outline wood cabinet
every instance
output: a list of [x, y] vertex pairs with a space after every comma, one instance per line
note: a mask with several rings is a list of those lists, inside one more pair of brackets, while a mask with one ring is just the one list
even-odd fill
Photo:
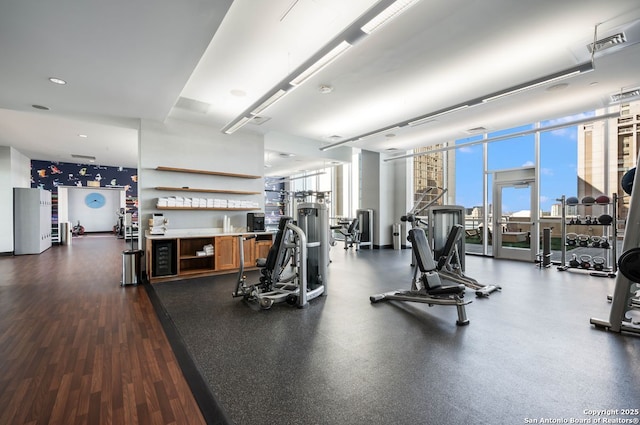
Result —
[[204, 237], [202, 238], [183, 238], [179, 240], [179, 264], [178, 273], [183, 275], [192, 274], [199, 274], [211, 272], [215, 269], [214, 259], [214, 255], [198, 255], [198, 252], [204, 251], [206, 245], [213, 245], [215, 239], [211, 237]]
[[[146, 244], [146, 268], [149, 281], [153, 283], [237, 272], [240, 268], [239, 257], [239, 238], [241, 234], [219, 234], [198, 236], [184, 235], [173, 237], [168, 237], [164, 235], [150, 235], [148, 230], [145, 234]], [[254, 237], [243, 242], [245, 270], [256, 269], [256, 258], [266, 257], [273, 242], [273, 233], [263, 232], [265, 233], [251, 233]], [[213, 254], [202, 255], [206, 245], [213, 245]]]
[[255, 244], [255, 258], [266, 258], [273, 243], [272, 240], [257, 240]]
[[215, 257], [216, 263], [215, 270], [233, 270], [239, 268], [238, 241], [238, 236], [220, 236], [215, 238]]
[[256, 239], [248, 239], [243, 241], [244, 261], [244, 267], [247, 268], [255, 267], [256, 263]]

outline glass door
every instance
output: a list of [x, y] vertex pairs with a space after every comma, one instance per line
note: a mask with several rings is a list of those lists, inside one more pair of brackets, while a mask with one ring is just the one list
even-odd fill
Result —
[[536, 242], [536, 225], [538, 218], [535, 213], [537, 206], [535, 199], [534, 180], [526, 177], [513, 181], [506, 181], [497, 174], [493, 186], [493, 208], [491, 233], [494, 258], [510, 259], [526, 261], [534, 261], [538, 244]]

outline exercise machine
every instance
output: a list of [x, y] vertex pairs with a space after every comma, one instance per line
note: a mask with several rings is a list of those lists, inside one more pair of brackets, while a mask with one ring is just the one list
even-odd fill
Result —
[[[617, 332], [627, 332], [640, 334], [640, 318], [634, 308], [634, 302], [640, 292], [640, 233], [638, 229], [640, 225], [640, 191], [633, 191], [633, 186], [640, 187], [638, 176], [634, 170], [633, 182], [630, 188], [628, 173], [623, 176], [622, 188], [631, 196], [625, 229], [622, 249], [623, 253], [618, 260], [619, 272], [616, 277], [616, 281], [612, 298], [609, 320], [591, 318], [589, 322], [597, 327]], [[616, 243], [615, 239], [612, 243]]]
[[472, 302], [463, 300], [465, 288], [464, 284], [444, 285], [441, 280], [425, 233], [422, 228], [414, 228], [409, 231], [409, 241], [411, 242], [417, 265], [414, 271], [411, 288], [405, 291], [397, 290], [370, 296], [370, 303], [393, 300], [424, 303], [430, 305], [445, 305], [456, 306], [458, 317], [456, 324], [460, 326], [468, 325], [469, 321], [466, 314], [465, 305]]
[[[274, 243], [269, 251], [267, 257], [258, 259], [256, 264], [260, 269], [260, 278], [258, 283], [248, 285], [244, 271], [244, 241], [256, 237], [252, 235], [239, 235], [239, 252], [240, 266], [235, 291], [231, 294], [235, 297], [240, 297], [249, 302], [255, 302], [263, 309], [269, 309], [274, 304], [284, 302], [302, 308], [306, 307], [309, 301], [325, 293], [324, 276], [318, 277], [317, 267], [310, 267], [315, 271], [309, 272], [308, 248], [318, 247], [320, 243], [308, 243], [306, 235], [300, 227], [294, 225], [291, 217], [281, 217], [279, 223]], [[309, 286], [309, 276], [314, 277]]]
[[[327, 285], [327, 280], [328, 266], [330, 262], [329, 253], [330, 246], [329, 242], [330, 238], [330, 233], [327, 203], [303, 203], [298, 205], [298, 225], [306, 237], [307, 259], [306, 265], [307, 275], [307, 284], [310, 291], [314, 291], [318, 288], [323, 288], [326, 293]], [[306, 297], [306, 293], [302, 293], [300, 297]]]
[[344, 240], [344, 249], [346, 250], [350, 248], [355, 246], [355, 251], [359, 250], [360, 235], [359, 226], [359, 222], [358, 218], [353, 218], [346, 229], [341, 226], [337, 231], [343, 236]]
[[[440, 231], [445, 225], [445, 223], [452, 223], [450, 229], [442, 246], [439, 250], [433, 250], [433, 256], [436, 260], [436, 270], [442, 278], [451, 281], [461, 284], [475, 291], [477, 297], [488, 297], [491, 293], [502, 290], [501, 286], [495, 285], [485, 285], [480, 283], [475, 279], [464, 274], [464, 225], [456, 223], [452, 220], [464, 220], [464, 216], [458, 215], [459, 209], [455, 206], [444, 206], [444, 208], [437, 208], [437, 213], [430, 213], [431, 223], [426, 223], [420, 217], [412, 215], [403, 216], [401, 220], [410, 222], [413, 228], [423, 229], [427, 228], [432, 234]], [[441, 235], [433, 238], [437, 242], [442, 240]], [[412, 266], [415, 266], [415, 251], [412, 256], [413, 261]], [[439, 226], [434, 226], [435, 223], [439, 223]], [[445, 216], [448, 211], [452, 213]]]
[[441, 277], [447, 280], [462, 284], [471, 289], [475, 290], [476, 296], [481, 297], [487, 297], [492, 293], [503, 289], [497, 285], [486, 285], [480, 284], [477, 280], [465, 275], [462, 270], [460, 258], [458, 251], [459, 242], [463, 240], [464, 226], [457, 224], [452, 226], [444, 246], [437, 261], [436, 269]]

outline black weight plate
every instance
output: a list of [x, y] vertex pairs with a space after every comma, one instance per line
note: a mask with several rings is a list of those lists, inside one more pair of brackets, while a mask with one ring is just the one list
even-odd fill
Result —
[[621, 255], [618, 261], [619, 270], [625, 277], [634, 282], [640, 282], [640, 248], [632, 248]]

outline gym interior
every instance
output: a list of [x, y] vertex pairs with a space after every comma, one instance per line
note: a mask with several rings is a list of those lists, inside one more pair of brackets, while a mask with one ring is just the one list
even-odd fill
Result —
[[[527, 6], [496, 0], [483, 6], [449, 2], [361, 1], [339, 6], [339, 2], [278, 1], [277, 12], [244, 0], [224, 1], [206, 7], [189, 1], [180, 7], [163, 2], [143, 11], [126, 5], [127, 17], [90, 5], [76, 12], [100, 29], [119, 21], [123, 36], [106, 31], [112, 41], [70, 21], [55, 33], [78, 43], [67, 50], [88, 54], [96, 49], [117, 64], [132, 63], [137, 79], [123, 81], [123, 87], [91, 85], [70, 69], [39, 61], [43, 73], [68, 72], [70, 82], [46, 75], [42, 84], [31, 82], [21, 51], [48, 52], [10, 22], [24, 20], [55, 30], [32, 6], [0, 6], [0, 46], [6, 45], [12, 85], [26, 89], [21, 95], [0, 83], [0, 185], [0, 423], [249, 424], [420, 424], [637, 423], [640, 418], [640, 195], [634, 190], [640, 140], [639, 58], [640, 10], [634, 2], [568, 1], [564, 6]], [[276, 49], [280, 30], [296, 33], [304, 21], [318, 38], [287, 49], [286, 66], [269, 65], [265, 56], [242, 69], [264, 69], [266, 82], [240, 91], [233, 44], [267, 48], [240, 31], [250, 21]], [[543, 60], [517, 57], [507, 44], [493, 50], [507, 21], [530, 29], [538, 46], [545, 31], [570, 40]], [[462, 55], [472, 65], [475, 84], [456, 91], [434, 64], [455, 74]], [[423, 75], [452, 91], [434, 101], [439, 90], [430, 84], [404, 87], [399, 82]], [[496, 59], [473, 62], [473, 39], [483, 40], [486, 57], [509, 58], [509, 68]], [[433, 44], [439, 29], [465, 37]], [[149, 40], [134, 28], [148, 21]], [[379, 13], [391, 20], [377, 31]], [[166, 36], [168, 21], [181, 31]], [[486, 14], [485, 28], [470, 25]], [[271, 27], [259, 27], [256, 10]], [[319, 134], [341, 126], [347, 133]], [[360, 113], [363, 102], [375, 117]], [[117, 115], [109, 102], [119, 97]], [[213, 84], [225, 80], [224, 94]]]

